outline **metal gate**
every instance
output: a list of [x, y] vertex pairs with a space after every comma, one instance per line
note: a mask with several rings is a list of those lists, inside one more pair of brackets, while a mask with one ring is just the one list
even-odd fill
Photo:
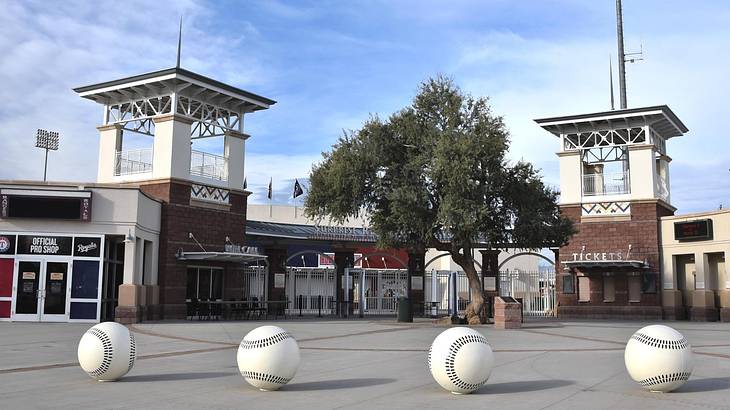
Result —
[[554, 316], [556, 303], [555, 280], [555, 271], [522, 272], [500, 272], [500, 294], [503, 296], [511, 296], [522, 301], [523, 306], [523, 314], [526, 316], [538, 316], [543, 317]]
[[363, 302], [362, 309], [364, 315], [394, 315], [397, 311], [397, 301], [400, 296], [407, 296], [408, 276], [407, 270], [403, 269], [350, 269], [349, 271], [352, 276], [353, 290], [353, 309], [355, 313], [360, 312], [362, 302]]
[[[425, 272], [424, 285], [425, 294], [424, 299], [425, 305], [424, 310], [426, 315], [435, 316], [447, 315], [452, 313], [451, 299], [455, 296], [457, 305], [457, 314], [463, 315], [468, 304], [471, 300], [471, 291], [468, 285], [468, 279], [464, 271], [453, 272], [441, 270], [432, 270]], [[453, 273], [456, 277], [455, 291], [451, 289], [453, 284], [450, 284], [449, 278]]]
[[243, 268], [244, 274], [244, 290], [247, 300], [257, 300], [262, 301], [267, 299], [267, 284], [268, 268], [265, 266], [247, 266]]
[[289, 267], [287, 270], [287, 280], [285, 286], [285, 291], [289, 304], [289, 314], [331, 314], [334, 307], [335, 295], [335, 270], [332, 268], [309, 268]]
[[[523, 312], [525, 316], [553, 316], [556, 302], [555, 283], [555, 271], [527, 272], [510, 272], [500, 272], [500, 296], [510, 296], [520, 299], [523, 304]], [[433, 270], [425, 273], [425, 308], [425, 315], [436, 316], [452, 314], [452, 299], [456, 299], [457, 309], [457, 314], [464, 315], [466, 306], [471, 302], [471, 291], [468, 285], [468, 278], [463, 271], [455, 272], [455, 289], [451, 289], [454, 285], [450, 283], [449, 278], [452, 272]]]

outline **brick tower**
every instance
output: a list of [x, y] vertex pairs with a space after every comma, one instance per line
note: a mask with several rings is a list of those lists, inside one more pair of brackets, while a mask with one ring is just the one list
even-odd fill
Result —
[[658, 319], [663, 318], [660, 255], [660, 217], [674, 214], [675, 209], [671, 204], [669, 184], [669, 164], [671, 160], [666, 151], [666, 141], [688, 132], [687, 128], [666, 105], [535, 120], [541, 127], [559, 138], [560, 186], [560, 206], [562, 213], [573, 221], [578, 231], [560, 251], [556, 264], [558, 300], [558, 316], [565, 318], [627, 318]]

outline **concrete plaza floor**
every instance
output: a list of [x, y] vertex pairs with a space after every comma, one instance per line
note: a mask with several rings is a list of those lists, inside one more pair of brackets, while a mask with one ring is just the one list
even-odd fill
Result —
[[[647, 393], [629, 378], [623, 363], [623, 348], [630, 335], [648, 322], [583, 322], [531, 321], [521, 330], [499, 331], [488, 325], [475, 328], [487, 337], [495, 352], [496, 365], [486, 386], [471, 395], [451, 395], [435, 383], [427, 368], [426, 355], [433, 338], [446, 328], [425, 320], [406, 325], [389, 320], [361, 321], [291, 320], [286, 321], [145, 323], [132, 326], [137, 342], [138, 360], [131, 372], [119, 382], [99, 383], [89, 378], [76, 363], [77, 342], [90, 325], [70, 324], [0, 323], [0, 409], [55, 408], [201, 409], [216, 408], [317, 409], [343, 408], [396, 409], [404, 408], [453, 409], [481, 408], [516, 409], [730, 409], [730, 324], [679, 322], [665, 322], [683, 333], [694, 347], [695, 368], [691, 379], [678, 391], [666, 394]], [[288, 330], [300, 343], [302, 360], [298, 373], [290, 383], [277, 392], [259, 392], [247, 384], [239, 374], [235, 360], [238, 343], [248, 331], [263, 324], [275, 324]]]

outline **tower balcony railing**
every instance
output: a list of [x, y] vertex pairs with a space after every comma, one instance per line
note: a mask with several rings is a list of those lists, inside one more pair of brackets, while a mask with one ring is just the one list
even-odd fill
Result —
[[118, 176], [140, 174], [152, 172], [152, 168], [153, 148], [145, 148], [143, 149], [138, 149], [122, 151], [117, 151], [115, 159], [115, 175]]
[[191, 176], [196, 176], [221, 181], [227, 181], [228, 177], [228, 160], [226, 157], [200, 151], [192, 150], [191, 153], [191, 159], [190, 172]]
[[626, 194], [630, 192], [629, 177], [628, 172], [623, 172], [607, 174], [583, 174], [583, 195], [588, 196]]

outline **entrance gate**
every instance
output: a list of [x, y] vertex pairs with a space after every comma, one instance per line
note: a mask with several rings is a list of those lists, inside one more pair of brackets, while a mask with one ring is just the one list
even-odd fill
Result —
[[[528, 272], [500, 272], [500, 295], [513, 297], [521, 300], [523, 304], [523, 312], [525, 316], [534, 316], [538, 317], [553, 316], [556, 302], [555, 281], [555, 273], [552, 269], [548, 271]], [[450, 314], [451, 298], [456, 297], [459, 315], [464, 315], [466, 307], [471, 300], [471, 292], [468, 286], [468, 280], [464, 271], [456, 272], [456, 290], [452, 290], [448, 280], [452, 272], [431, 270], [425, 274], [425, 307], [427, 315], [438, 316]]]
[[555, 272], [551, 270], [549, 271], [527, 272], [500, 272], [501, 288], [499, 293], [503, 296], [510, 296], [520, 300], [523, 305], [523, 314], [526, 316], [536, 316], [541, 317], [554, 316], [554, 311], [556, 304]]
[[351, 279], [354, 285], [354, 292], [353, 305], [355, 313], [362, 311], [363, 315], [394, 315], [397, 311], [397, 301], [400, 296], [407, 296], [407, 290], [408, 272], [404, 269], [350, 269]]
[[334, 294], [335, 288], [335, 270], [332, 268], [307, 268], [287, 267], [286, 295], [289, 302], [289, 314], [328, 314], [332, 313], [335, 298]]

